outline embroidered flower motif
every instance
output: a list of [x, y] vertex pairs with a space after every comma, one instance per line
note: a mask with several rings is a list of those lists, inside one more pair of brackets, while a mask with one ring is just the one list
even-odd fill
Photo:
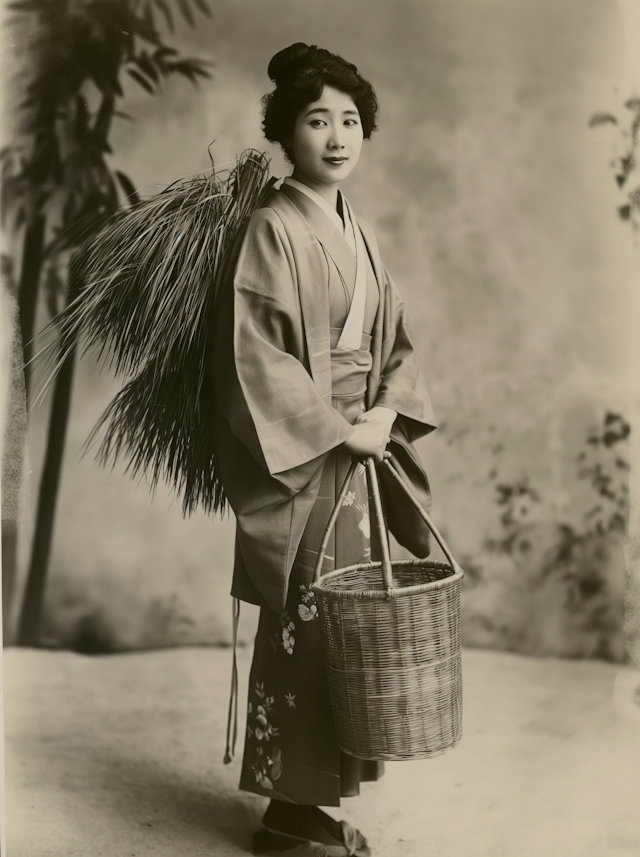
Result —
[[370, 524], [369, 511], [367, 506], [359, 504], [356, 506], [363, 516], [358, 526], [361, 531], [366, 539], [370, 539]]
[[307, 589], [304, 584], [299, 586], [301, 593], [302, 602], [298, 606], [298, 613], [301, 619], [306, 622], [314, 619], [317, 614], [317, 608], [315, 603], [309, 603], [315, 600], [315, 593]]
[[279, 625], [270, 637], [270, 641], [275, 654], [280, 644], [288, 654], [293, 654], [293, 648], [295, 644], [295, 638], [292, 632], [295, 632], [295, 626], [287, 610], [280, 615]]
[[293, 708], [297, 707], [295, 705], [295, 695], [291, 693], [287, 693], [286, 695], [285, 693], [285, 699], [289, 707]]
[[300, 617], [303, 621], [310, 621], [317, 617], [317, 608], [315, 604], [310, 605], [309, 607], [304, 604], [298, 604], [298, 613]]
[[352, 506], [355, 501], [356, 495], [355, 491], [348, 491], [343, 499], [342, 506]]
[[301, 597], [303, 602], [306, 603], [310, 601], [315, 598], [315, 593], [306, 590], [306, 586], [303, 584], [299, 587], [302, 593]]
[[271, 771], [271, 776], [272, 780], [276, 780], [280, 777], [282, 773], [282, 769], [281, 752], [279, 748], [274, 748], [271, 762], [272, 766]]
[[264, 775], [261, 770], [259, 770], [254, 767], [257, 782], [264, 788], [269, 790], [273, 790], [273, 784], [269, 778]]
[[[262, 706], [258, 706], [256, 711], [255, 720], [255, 725], [253, 731], [257, 740], [260, 741], [269, 741], [271, 737], [276, 737], [279, 733], [279, 729], [269, 722], [266, 709]], [[262, 751], [258, 748], [260, 755]]]
[[282, 626], [282, 646], [288, 654], [293, 654], [293, 650], [295, 643], [295, 638], [292, 633], [295, 629], [295, 625], [291, 620], [287, 624]]
[[264, 726], [264, 728], [257, 726], [254, 731], [255, 736], [258, 741], [269, 741], [271, 737], [277, 737], [279, 733], [278, 729], [267, 722]]
[[263, 682], [256, 682], [254, 692], [259, 699], [263, 700], [263, 704], [256, 704], [255, 713], [250, 705], [251, 722], [247, 728], [247, 737], [261, 743], [255, 746], [255, 759], [252, 766], [257, 782], [263, 789], [271, 791], [274, 787], [274, 782], [282, 775], [282, 766], [281, 751], [278, 747], [272, 746], [269, 741], [279, 735], [279, 730], [271, 721], [271, 715], [275, 713], [274, 697], [266, 695]]
[[265, 701], [265, 709], [269, 712], [271, 711], [274, 705], [274, 701], [275, 701], [273, 696], [269, 696]]

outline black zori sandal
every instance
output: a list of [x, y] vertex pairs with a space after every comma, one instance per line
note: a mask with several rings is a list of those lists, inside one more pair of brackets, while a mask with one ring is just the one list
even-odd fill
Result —
[[345, 821], [337, 821], [317, 807], [284, 804], [278, 801], [272, 801], [263, 819], [263, 828], [254, 835], [252, 842], [254, 853], [279, 852], [296, 849], [296, 857], [353, 857], [369, 857], [371, 852], [363, 835]]
[[[253, 851], [257, 854], [268, 852], [281, 852], [296, 849], [296, 855], [312, 857], [370, 857], [371, 851], [364, 836], [345, 821], [340, 821], [341, 841], [336, 840], [336, 844], [327, 844], [264, 828], [253, 835], [252, 842]], [[306, 846], [303, 852], [300, 846]]]

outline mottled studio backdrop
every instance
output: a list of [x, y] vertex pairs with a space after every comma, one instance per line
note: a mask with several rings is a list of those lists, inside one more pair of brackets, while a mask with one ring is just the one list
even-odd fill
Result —
[[[615, 214], [622, 200], [610, 164], [624, 145], [614, 125], [588, 127], [597, 110], [625, 116], [624, 102], [630, 95], [622, 21], [615, 0], [213, 0], [213, 20], [179, 30], [179, 45], [189, 54], [212, 59], [214, 76], [195, 90], [182, 81], [167, 81], [162, 97], [150, 98], [132, 83], [124, 109], [137, 118], [114, 127], [112, 159], [146, 194], [209, 166], [207, 144], [221, 166], [249, 145], [270, 151], [275, 175], [284, 175], [284, 160], [260, 135], [260, 97], [271, 88], [265, 70], [273, 53], [296, 40], [317, 44], [348, 57], [375, 84], [381, 104], [380, 126], [345, 189], [356, 210], [375, 227], [384, 257], [408, 304], [414, 339], [441, 427], [419, 446], [432, 481], [435, 517], [467, 573], [464, 594], [465, 642], [530, 652], [622, 658], [623, 536], [615, 517], [624, 507], [627, 470], [614, 459], [627, 460], [624, 424], [629, 419], [627, 294], [630, 227]], [[121, 467], [104, 473], [79, 448], [116, 388], [87, 358], [78, 367], [43, 632], [47, 642], [96, 650], [229, 640], [233, 523], [199, 516], [184, 522], [179, 503], [161, 491], [151, 503], [146, 486], [130, 484]], [[47, 415], [46, 405], [32, 416], [29, 432], [30, 499], [36, 496]], [[19, 562], [23, 580], [33, 516], [26, 496]], [[597, 473], [609, 474], [610, 497], [599, 494]], [[242, 635], [248, 640], [256, 614], [249, 609]], [[620, 434], [620, 442], [602, 443], [607, 431]]]

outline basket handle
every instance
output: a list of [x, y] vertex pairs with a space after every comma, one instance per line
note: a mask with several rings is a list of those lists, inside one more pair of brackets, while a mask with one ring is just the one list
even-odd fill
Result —
[[[384, 589], [388, 591], [393, 588], [393, 584], [388, 535], [385, 525], [374, 458], [366, 458], [368, 489], [373, 503], [373, 515], [380, 541], [382, 556], [381, 564]], [[380, 466], [386, 467], [401, 486], [429, 528], [455, 573], [463, 572], [454, 558], [440, 533], [418, 500], [387, 457]], [[314, 575], [314, 583], [319, 580], [330, 536], [359, 461], [355, 458], [351, 464], [328, 522], [318, 554]]]
[[353, 459], [346, 477], [337, 499], [336, 504], [329, 519], [319, 550], [314, 575], [314, 582], [317, 582], [320, 576], [322, 566], [331, 533], [347, 492], [349, 486], [358, 464], [358, 459]]
[[452, 568], [457, 573], [463, 573], [461, 568], [453, 556], [444, 539], [426, 511], [415, 496], [410, 488], [402, 478], [389, 459], [384, 459], [381, 465], [387, 469], [392, 475], [395, 480], [401, 485], [411, 502], [425, 522], [439, 545]]
[[[375, 470], [374, 458], [367, 458], [365, 462], [367, 469], [367, 481], [374, 508], [374, 517], [380, 538], [382, 554], [382, 563], [383, 581], [385, 590], [391, 589], [393, 584], [388, 539], [383, 515], [378, 482]], [[352, 479], [359, 462], [359, 459], [353, 459], [331, 515], [328, 522], [318, 554], [314, 575], [314, 583], [319, 580], [330, 536]]]

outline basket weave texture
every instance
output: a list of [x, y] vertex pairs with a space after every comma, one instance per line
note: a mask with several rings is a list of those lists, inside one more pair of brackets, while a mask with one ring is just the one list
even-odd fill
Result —
[[[334, 722], [340, 749], [354, 757], [370, 760], [407, 760], [434, 757], [456, 746], [462, 735], [462, 694], [460, 604], [462, 572], [426, 513], [408, 491], [445, 553], [448, 563], [423, 559], [390, 562], [374, 462], [369, 459], [367, 469], [374, 521], [379, 531], [383, 561], [355, 565], [320, 575], [324, 552], [321, 545], [313, 588], [318, 606]], [[325, 547], [355, 467], [351, 467], [325, 534]], [[388, 462], [384, 463], [397, 477], [401, 478]]]

